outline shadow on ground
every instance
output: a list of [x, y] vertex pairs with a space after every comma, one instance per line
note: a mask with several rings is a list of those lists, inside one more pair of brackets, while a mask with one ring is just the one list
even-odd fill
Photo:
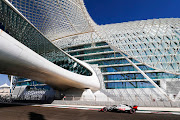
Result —
[[46, 120], [42, 114], [38, 114], [33, 112], [30, 112], [29, 115], [29, 120]]

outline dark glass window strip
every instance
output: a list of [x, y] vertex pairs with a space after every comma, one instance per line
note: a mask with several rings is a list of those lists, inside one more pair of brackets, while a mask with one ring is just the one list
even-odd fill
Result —
[[[69, 51], [81, 49], [88, 48], [92, 47], [92, 44], [82, 44], [84, 45], [80, 45], [66, 48], [64, 48], [68, 50], [66, 51]], [[105, 42], [98, 42], [100, 43], [95, 43], [95, 46], [102, 46], [109, 45]]]
[[[91, 62], [87, 62], [90, 64], [94, 64], [103, 65], [107, 65], [120, 64], [129, 64], [129, 62], [125, 59], [117, 59], [113, 60], [114, 59], [110, 60], [106, 60]], [[140, 63], [139, 62], [133, 59], [132, 60], [131, 58], [132, 62], [136, 63]]]
[[97, 45], [95, 46], [102, 46], [109, 45], [105, 42], [100, 42], [95, 44]]
[[85, 44], [83, 45], [71, 47], [69, 47], [67, 51], [70, 51], [79, 49], [90, 48], [91, 46], [91, 44]]
[[72, 52], [69, 54], [73, 56], [76, 55], [86, 54], [95, 53], [103, 52], [110, 51], [114, 51], [110, 48], [99, 48], [101, 49], [96, 49], [86, 50], [74, 52]]
[[[141, 79], [145, 79], [143, 75], [139, 73], [130, 73], [126, 74], [120, 74], [108, 75], [104, 75], [104, 80], [130, 80]], [[146, 75], [150, 77], [152, 79], [167, 79], [176, 78], [180, 78], [180, 75], [176, 75], [167, 73], [163, 73], [159, 72], [160, 73], [156, 72], [158, 73], [146, 73]]]
[[108, 75], [104, 75], [104, 80], [128, 80], [141, 79], [145, 79], [143, 75], [142, 77], [142, 74], [136, 73], [133, 73], [129, 74], [120, 74]]
[[[101, 71], [104, 72], [114, 72], [127, 71], [137, 71], [137, 69], [132, 66], [118, 66], [114, 67], [107, 67], [101, 68]], [[138, 65], [138, 67], [142, 70], [155, 70], [152, 68], [148, 67], [144, 65]]]
[[109, 53], [105, 54], [101, 54], [88, 56], [84, 56], [76, 57], [81, 60], [86, 60], [99, 59], [107, 58], [111, 58], [116, 56], [117, 57], [121, 57], [123, 56], [119, 53], [113, 54], [115, 53]]
[[[139, 81], [141, 82], [138, 81], [136, 82], [115, 82], [105, 83], [106, 90], [107, 89], [120, 89], [135, 88], [156, 88], [148, 81]], [[153, 81], [159, 86], [160, 86], [160, 82], [158, 81]]]

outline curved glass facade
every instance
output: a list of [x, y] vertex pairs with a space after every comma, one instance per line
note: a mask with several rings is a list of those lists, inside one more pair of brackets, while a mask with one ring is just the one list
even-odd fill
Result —
[[[3, 1], [4, 0], [0, 0], [0, 26], [2, 30], [6, 31], [6, 33], [7, 33], [26, 46], [40, 55], [53, 63], [63, 68], [75, 73], [88, 76], [92, 75], [92, 73], [87, 69], [86, 68], [75, 61], [62, 52], [62, 51], [55, 46], [45, 37], [34, 27], [24, 18], [20, 15]], [[73, 64], [71, 67], [66, 67], [70, 65]]]

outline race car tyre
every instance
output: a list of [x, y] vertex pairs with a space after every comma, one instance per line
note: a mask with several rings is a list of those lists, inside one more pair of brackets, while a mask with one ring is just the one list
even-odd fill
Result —
[[109, 108], [108, 110], [109, 112], [113, 111], [113, 108]]
[[136, 110], [134, 109], [130, 109], [130, 114], [134, 114]]
[[103, 112], [107, 112], [108, 110], [105, 106], [103, 109]]

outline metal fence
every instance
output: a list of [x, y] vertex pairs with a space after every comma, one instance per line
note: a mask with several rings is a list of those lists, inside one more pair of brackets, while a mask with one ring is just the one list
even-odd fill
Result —
[[165, 101], [158, 101], [154, 102], [144, 101], [144, 103], [139, 102], [123, 101], [89, 101], [73, 100], [74, 101], [70, 100], [55, 100], [54, 99], [53, 104], [69, 105], [83, 105], [98, 106], [106, 106], [110, 105], [125, 104], [132, 105], [130, 106], [137, 105], [143, 107], [180, 107], [180, 102], [178, 101], [179, 102]]

